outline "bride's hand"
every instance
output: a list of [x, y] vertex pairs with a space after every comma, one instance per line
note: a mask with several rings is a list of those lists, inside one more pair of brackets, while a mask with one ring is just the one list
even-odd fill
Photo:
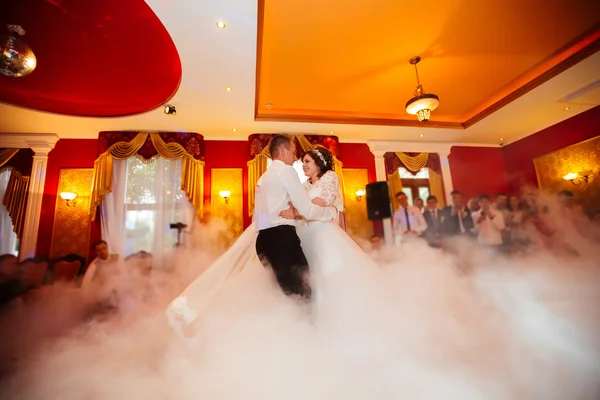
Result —
[[317, 197], [313, 199], [312, 198], [312, 203], [319, 206], [326, 207], [327, 205], [326, 201], [323, 198]]

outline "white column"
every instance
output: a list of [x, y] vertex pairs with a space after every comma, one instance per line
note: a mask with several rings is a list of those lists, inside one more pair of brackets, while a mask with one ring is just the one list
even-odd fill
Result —
[[23, 231], [20, 248], [19, 257], [21, 261], [36, 255], [36, 249], [40, 216], [44, 189], [48, 156], [47, 152], [34, 151], [32, 169], [29, 186], [27, 203]]
[[34, 153], [28, 193], [28, 197], [19, 255], [20, 260], [35, 256], [38, 232], [46, 173], [48, 154], [54, 147], [60, 138], [56, 134], [40, 133], [26, 134], [19, 133], [15, 134], [0, 134], [0, 148], [28, 148], [32, 149]]
[[449, 152], [438, 152], [440, 159], [442, 177], [446, 200], [445, 204], [447, 205], [451, 204], [451, 196], [450, 194], [453, 190], [453, 185], [451, 173], [448, 156], [449, 156]]
[[[385, 161], [384, 157], [385, 151], [372, 150], [373, 155], [374, 153], [375, 159], [376, 177], [377, 181], [387, 181], [387, 172], [385, 166]], [[387, 218], [382, 220], [384, 239], [385, 244], [390, 246], [394, 244], [394, 240], [392, 226], [392, 222], [391, 218]]]

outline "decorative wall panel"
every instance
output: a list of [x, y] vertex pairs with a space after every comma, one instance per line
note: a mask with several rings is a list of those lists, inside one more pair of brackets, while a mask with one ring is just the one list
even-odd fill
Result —
[[365, 196], [358, 202], [355, 193], [358, 190], [364, 190], [368, 182], [368, 169], [354, 169], [344, 168], [343, 171], [345, 193], [344, 194], [345, 207], [347, 222], [347, 230], [350, 235], [361, 237], [367, 239], [373, 234], [373, 224], [367, 219], [366, 202]]
[[[577, 200], [588, 213], [600, 207], [600, 153], [600, 135], [582, 142], [577, 143], [538, 157], [533, 159], [539, 186], [542, 190], [552, 193], [556, 193], [562, 190], [572, 190]], [[562, 178], [569, 173], [578, 173], [584, 171], [592, 171], [588, 183], [578, 179], [573, 183]]]
[[[235, 237], [239, 236], [243, 230], [243, 179], [242, 168], [211, 168], [211, 218], [221, 218], [227, 223], [230, 233]], [[227, 203], [219, 194], [220, 191], [230, 191], [231, 195]]]
[[[89, 253], [91, 220], [89, 214], [90, 200], [92, 184], [93, 168], [60, 168], [56, 200], [53, 228], [52, 232], [50, 258], [60, 257], [72, 253], [87, 258]], [[60, 192], [71, 192], [77, 195], [75, 200], [68, 202], [60, 197]]]

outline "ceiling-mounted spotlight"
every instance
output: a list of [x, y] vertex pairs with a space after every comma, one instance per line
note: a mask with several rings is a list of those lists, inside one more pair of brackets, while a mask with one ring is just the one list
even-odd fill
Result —
[[25, 31], [20, 25], [6, 25], [10, 34], [0, 34], [0, 73], [12, 77], [22, 77], [30, 74], [36, 68], [37, 62], [35, 55], [29, 46], [22, 40], [18, 37], [25, 35]]
[[419, 122], [427, 122], [430, 118], [431, 112], [439, 106], [439, 97], [434, 94], [427, 94], [424, 92], [419, 80], [417, 65], [421, 60], [421, 57], [417, 56], [410, 59], [409, 64], [414, 65], [417, 81], [417, 87], [413, 97], [407, 102], [405, 107], [408, 114], [417, 115]]
[[176, 115], [176, 111], [175, 106], [169, 105], [165, 105], [164, 108], [164, 113], [168, 115]]

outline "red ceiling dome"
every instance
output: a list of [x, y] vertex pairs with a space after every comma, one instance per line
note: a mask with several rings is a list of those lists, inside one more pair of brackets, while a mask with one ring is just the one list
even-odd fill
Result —
[[43, 111], [76, 116], [107, 117], [125, 116], [142, 113], [162, 105], [175, 94], [180, 82], [182, 70], [179, 55], [171, 37], [158, 18], [143, 0], [114, 0], [92, 1], [66, 0], [21, 0], [4, 3], [0, 14], [0, 31], [5, 32], [7, 24], [16, 24], [25, 28], [26, 34], [20, 37], [33, 51], [37, 60], [37, 68], [29, 75], [17, 78], [0, 75], [0, 102]]

